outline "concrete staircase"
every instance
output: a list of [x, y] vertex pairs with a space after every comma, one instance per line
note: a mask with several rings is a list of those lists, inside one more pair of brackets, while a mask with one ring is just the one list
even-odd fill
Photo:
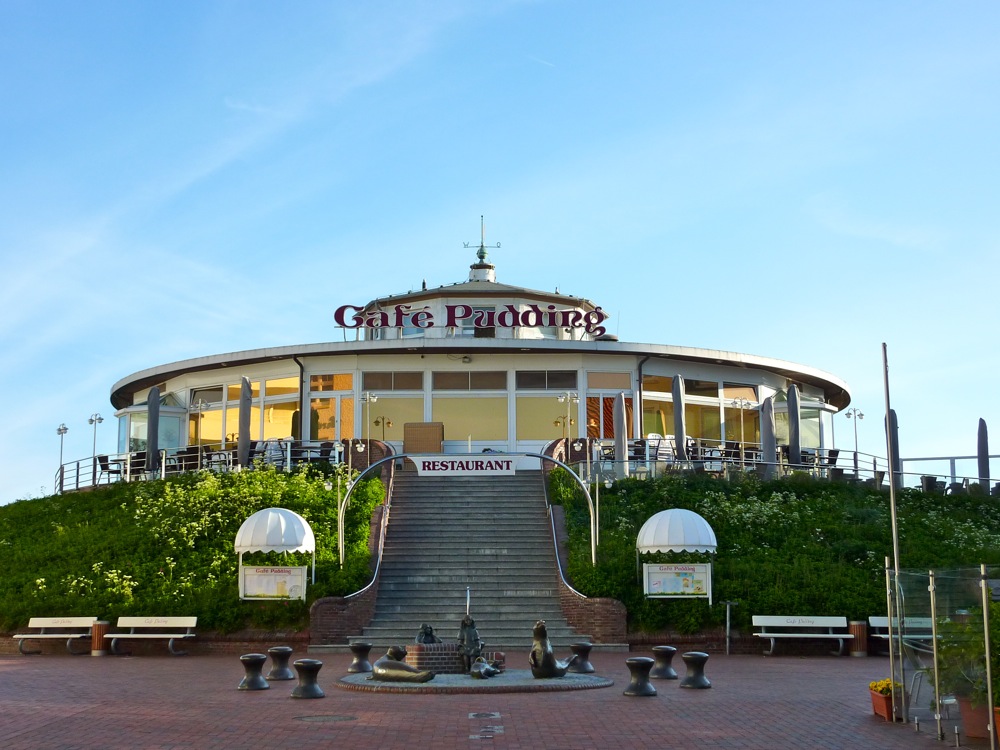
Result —
[[573, 631], [562, 616], [559, 604], [559, 579], [540, 472], [528, 471], [509, 477], [419, 477], [414, 473], [397, 471], [379, 584], [375, 616], [361, 634], [348, 640], [372, 642], [377, 648], [412, 643], [422, 623], [430, 624], [444, 642], [456, 642], [460, 622], [466, 611], [466, 588], [470, 589], [471, 613], [487, 649], [530, 649], [534, 622], [544, 618], [553, 645], [565, 646], [591, 637]]

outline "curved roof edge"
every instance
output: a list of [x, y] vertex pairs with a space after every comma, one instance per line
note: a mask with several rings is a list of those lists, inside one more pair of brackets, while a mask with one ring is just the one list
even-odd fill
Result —
[[111, 403], [117, 409], [130, 404], [125, 394], [136, 392], [182, 374], [226, 367], [236, 368], [265, 362], [333, 355], [362, 354], [446, 353], [455, 351], [509, 354], [514, 353], [557, 354], [587, 353], [610, 355], [647, 357], [651, 359], [668, 360], [760, 369], [775, 372], [791, 380], [821, 388], [830, 404], [841, 410], [850, 404], [850, 391], [845, 381], [820, 369], [768, 357], [717, 350], [678, 346], [609, 341], [577, 341], [457, 338], [433, 339], [404, 339], [316, 343], [240, 351], [182, 360], [139, 371], [117, 381], [111, 388]]

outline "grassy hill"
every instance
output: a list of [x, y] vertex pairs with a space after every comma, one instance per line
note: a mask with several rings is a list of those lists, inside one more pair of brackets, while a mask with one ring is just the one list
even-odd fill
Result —
[[[713, 601], [739, 601], [732, 614], [734, 626], [749, 631], [752, 614], [843, 615], [855, 620], [886, 611], [884, 559], [892, 556], [889, 492], [800, 476], [764, 483], [752, 476], [733, 482], [697, 475], [671, 475], [653, 481], [625, 480], [600, 493], [600, 542], [597, 567], [591, 566], [589, 517], [583, 495], [562, 472], [554, 472], [550, 484], [551, 501], [565, 505], [570, 537], [569, 572], [574, 586], [587, 595], [614, 597], [626, 603], [632, 630], [655, 630], [669, 627], [685, 633], [724, 623], [725, 607], [709, 608], [706, 600], [645, 600], [636, 566], [635, 540], [643, 523], [656, 512], [670, 508], [687, 508], [705, 517], [717, 535], [717, 555], [673, 554], [644, 555], [644, 562], [713, 562]], [[1000, 564], [1000, 499], [978, 494], [941, 496], [905, 488], [896, 494], [901, 568], [922, 570]]]
[[[111, 620], [125, 614], [197, 615], [201, 627], [228, 632], [250, 625], [263, 628], [307, 624], [308, 604], [318, 596], [346, 594], [358, 589], [369, 578], [369, 518], [385, 494], [379, 479], [363, 480], [354, 491], [346, 517], [344, 570], [339, 567], [336, 534], [336, 489], [325, 489], [333, 467], [286, 474], [263, 467], [253, 471], [222, 474], [198, 472], [162, 481], [119, 483], [90, 491], [19, 501], [0, 508], [0, 628], [8, 631], [24, 625], [31, 616], [92, 615]], [[235, 538], [241, 524], [250, 514], [268, 507], [284, 507], [299, 513], [310, 523], [316, 537], [316, 584], [309, 587], [309, 602], [239, 602]], [[311, 554], [256, 553], [243, 556], [246, 564], [310, 565]]]

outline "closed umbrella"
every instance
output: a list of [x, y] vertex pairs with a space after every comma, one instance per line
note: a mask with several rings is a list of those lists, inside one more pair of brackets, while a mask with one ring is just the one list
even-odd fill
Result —
[[241, 380], [238, 421], [237, 456], [238, 466], [245, 467], [249, 465], [250, 447], [250, 429], [252, 398], [252, 392], [249, 379], [244, 375]]
[[775, 463], [777, 450], [775, 431], [774, 406], [772, 395], [768, 397], [761, 403], [760, 415], [761, 451], [764, 464], [764, 479], [774, 479], [776, 472], [776, 467]]
[[678, 374], [673, 377], [672, 386], [672, 392], [674, 419], [675, 454], [678, 461], [686, 462], [688, 458], [686, 441], [685, 392], [683, 378]]
[[894, 409], [890, 409], [888, 414], [886, 427], [887, 431], [887, 439], [891, 448], [892, 458], [892, 464], [890, 468], [892, 485], [897, 489], [901, 488], [902, 474], [902, 463], [899, 451], [898, 419]]
[[159, 449], [158, 442], [159, 420], [160, 394], [159, 388], [154, 386], [149, 392], [147, 400], [147, 436], [145, 470], [149, 472], [155, 472], [159, 470]]
[[629, 477], [627, 434], [627, 425], [625, 409], [625, 394], [621, 392], [614, 398], [613, 413], [613, 419], [615, 447], [615, 469], [616, 477], [620, 478]]
[[802, 458], [800, 432], [800, 416], [799, 395], [797, 385], [793, 383], [789, 386], [787, 394], [787, 406], [789, 441], [789, 463], [795, 465], [801, 464]]
[[990, 468], [987, 426], [984, 419], [980, 417], [978, 429], [978, 441], [977, 450], [980, 487], [985, 493], [989, 494]]

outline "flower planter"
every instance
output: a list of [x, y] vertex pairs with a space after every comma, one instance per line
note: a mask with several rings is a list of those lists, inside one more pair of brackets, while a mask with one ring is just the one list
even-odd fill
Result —
[[893, 717], [892, 698], [891, 694], [886, 695], [870, 690], [873, 713], [884, 718], [885, 721], [893, 721]]
[[989, 738], [989, 730], [990, 718], [988, 706], [984, 704], [973, 706], [971, 700], [965, 696], [959, 696], [958, 701], [965, 736], [971, 738]]

